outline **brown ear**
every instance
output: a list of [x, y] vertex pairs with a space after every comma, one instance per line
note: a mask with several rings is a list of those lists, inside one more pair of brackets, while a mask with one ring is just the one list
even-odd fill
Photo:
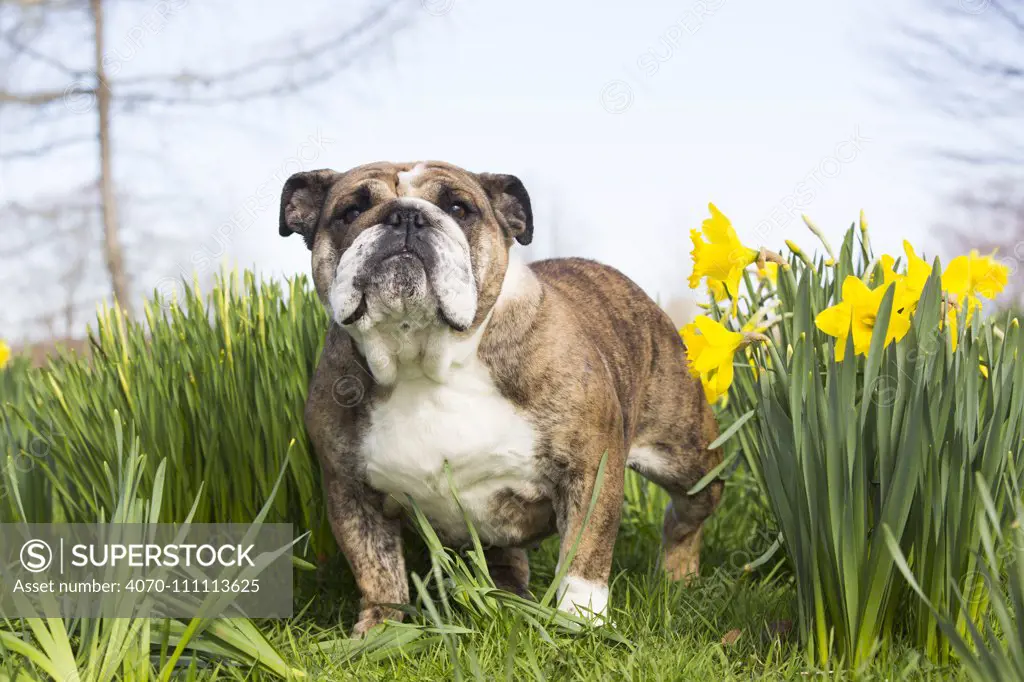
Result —
[[330, 168], [293, 174], [285, 183], [281, 197], [279, 230], [280, 236], [287, 236], [298, 232], [303, 238], [308, 248], [312, 249], [313, 240], [323, 209], [328, 190], [333, 182], [340, 174]]
[[487, 193], [495, 211], [507, 232], [523, 245], [531, 244], [533, 235], [533, 215], [529, 196], [522, 182], [515, 175], [482, 173], [478, 175], [481, 184]]

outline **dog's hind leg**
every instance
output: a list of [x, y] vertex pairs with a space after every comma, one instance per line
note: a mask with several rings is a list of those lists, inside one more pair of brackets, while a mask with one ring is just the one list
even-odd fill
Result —
[[[555, 506], [556, 520], [560, 537], [559, 568], [572, 558], [557, 589], [558, 609], [588, 619], [601, 620], [607, 616], [612, 558], [621, 515], [625, 469], [621, 433], [621, 420], [612, 422], [609, 433], [594, 437], [597, 431], [584, 422], [579, 430], [564, 434], [563, 439], [568, 446], [561, 456], [561, 461], [576, 468], [560, 482], [562, 489]], [[604, 476], [598, 481], [599, 465], [605, 460]], [[603, 415], [615, 415], [610, 410]]]
[[688, 491], [721, 461], [721, 451], [706, 448], [718, 435], [717, 424], [710, 407], [706, 406], [699, 424], [674, 423], [660, 429], [661, 433], [648, 433], [631, 447], [626, 464], [668, 492], [671, 500], [665, 511], [663, 530], [663, 568], [672, 580], [688, 580], [698, 574], [703, 523], [716, 507], [721, 497], [723, 484], [720, 480], [714, 481], [695, 494], [689, 496]]

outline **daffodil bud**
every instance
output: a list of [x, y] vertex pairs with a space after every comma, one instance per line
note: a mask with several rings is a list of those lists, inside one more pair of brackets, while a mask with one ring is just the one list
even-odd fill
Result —
[[810, 231], [818, 237], [832, 261], [836, 261], [836, 256], [829, 242], [822, 231], [814, 224], [806, 214], [802, 214], [803, 221]]

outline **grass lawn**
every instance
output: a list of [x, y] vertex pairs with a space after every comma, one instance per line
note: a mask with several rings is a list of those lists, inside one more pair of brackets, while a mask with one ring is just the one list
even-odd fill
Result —
[[[298, 661], [317, 679], [389, 680], [489, 679], [684, 680], [752, 679], [848, 679], [848, 675], [809, 668], [797, 644], [794, 583], [786, 569], [782, 551], [754, 570], [744, 570], [774, 542], [770, 518], [760, 501], [755, 486], [741, 471], [732, 477], [721, 506], [706, 527], [701, 578], [687, 587], [664, 580], [657, 565], [664, 494], [631, 472], [627, 476], [627, 498], [614, 558], [611, 612], [615, 627], [631, 644], [614, 643], [594, 634], [560, 634], [549, 628], [551, 642], [510, 615], [485, 622], [458, 610], [453, 622], [473, 632], [455, 636], [458, 670], [453, 666], [449, 647], [441, 641], [415, 642], [400, 653], [392, 650], [351, 659], [332, 651]], [[299, 609], [307, 608], [296, 624], [312, 640], [338, 636], [338, 627], [349, 628], [355, 622], [357, 591], [342, 557], [336, 556], [316, 573], [301, 577]], [[966, 679], [956, 671], [936, 668], [912, 651], [893, 642], [860, 679]], [[532, 592], [542, 596], [554, 575], [558, 544], [553, 537], [531, 552]], [[430, 571], [426, 548], [411, 534], [405, 547], [411, 570], [423, 576]], [[298, 650], [315, 648], [299, 638]]]

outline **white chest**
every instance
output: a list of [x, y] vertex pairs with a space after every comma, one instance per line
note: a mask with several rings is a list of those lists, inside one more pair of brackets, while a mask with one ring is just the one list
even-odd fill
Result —
[[500, 542], [505, 535], [491, 511], [496, 494], [507, 489], [530, 498], [542, 495], [534, 467], [535, 430], [531, 423], [497, 391], [486, 367], [475, 359], [453, 370], [443, 385], [425, 377], [399, 379], [390, 397], [371, 411], [369, 428], [363, 442], [363, 454], [370, 485], [404, 502], [407, 495], [412, 497], [437, 529], [450, 538], [467, 538], [465, 523], [450, 490], [446, 466], [458, 496], [484, 542]]

